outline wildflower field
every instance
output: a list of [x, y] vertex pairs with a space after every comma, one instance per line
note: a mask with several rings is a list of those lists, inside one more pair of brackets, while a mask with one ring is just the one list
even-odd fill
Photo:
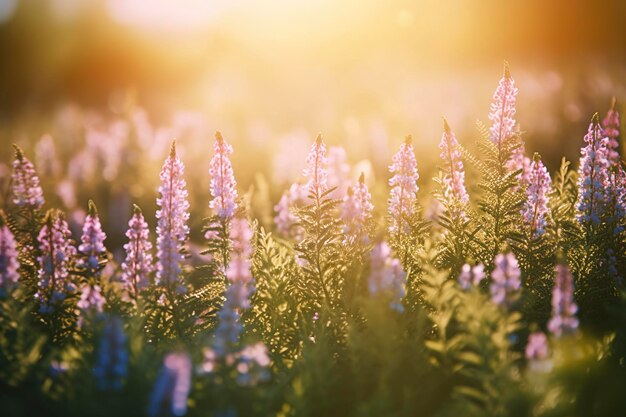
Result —
[[[303, 172], [276, 202], [270, 222], [261, 222], [263, 189], [239, 190], [232, 160], [233, 148], [219, 132], [205, 153], [210, 181], [205, 219], [192, 219], [184, 166], [175, 142], [163, 153], [157, 193], [155, 221], [146, 218], [139, 204], [119, 222], [127, 222], [123, 247], [110, 246], [95, 201], [68, 213], [58, 208], [77, 198], [74, 184], [52, 184], [47, 180], [59, 167], [51, 137], [45, 135], [34, 147], [40, 167], [32, 163], [33, 154], [15, 145], [11, 173], [5, 177], [0, 227], [0, 377], [0, 407], [5, 415], [182, 415], [251, 416], [352, 415], [521, 416], [626, 415], [625, 324], [624, 275], [626, 258], [626, 178], [620, 152], [620, 118], [614, 102], [604, 116], [592, 115], [587, 132], [581, 135], [580, 159], [573, 164], [564, 159], [559, 170], [550, 174], [538, 154], [528, 155], [515, 118], [518, 88], [506, 65], [474, 152], [460, 144], [447, 120], [443, 119], [438, 170], [428, 215], [422, 206], [430, 199], [418, 189], [419, 170], [411, 136], [407, 136], [389, 162], [388, 182], [373, 198], [365, 173], [352, 181], [344, 149], [327, 146], [319, 134], [301, 164]], [[111, 137], [90, 143], [68, 167], [83, 170], [73, 178], [88, 180], [85, 170], [133, 170], [141, 160], [114, 162], [98, 146], [110, 146]], [[118, 137], [125, 149], [147, 152], [151, 143], [142, 144], [140, 131], [148, 129], [137, 116]]]
[[[415, 417], [626, 417], [626, 159], [620, 115], [626, 95], [617, 63], [587, 84], [554, 70], [535, 76], [529, 64], [518, 72], [514, 63], [481, 72], [502, 74], [480, 85], [489, 105], [482, 106], [470, 87], [433, 99], [449, 82], [432, 76], [419, 85], [401, 72], [360, 63], [366, 83], [415, 88], [435, 90], [419, 109], [450, 105], [449, 119], [428, 116], [427, 124], [397, 136], [397, 131], [413, 124], [411, 100], [396, 103], [350, 84], [332, 83], [314, 70], [299, 75], [296, 64], [285, 65], [295, 78], [278, 81], [299, 84], [315, 97], [335, 96], [334, 106], [309, 108], [292, 98], [287, 107], [279, 90], [258, 90], [267, 103], [253, 100], [259, 79], [215, 76], [209, 100], [225, 112], [164, 111], [148, 103], [155, 97], [129, 87], [107, 94], [104, 107], [63, 101], [52, 106], [34, 104], [40, 96], [27, 96], [25, 110], [0, 109], [0, 417], [18, 416]], [[403, 8], [394, 22], [406, 31], [418, 17]], [[0, 78], [0, 101], [20, 102]], [[24, 0], [18, 16], [38, 16], [35, 4]], [[0, 49], [4, 44], [3, 14], [13, 3], [0, 1]], [[343, 126], [318, 133], [308, 128], [312, 121]], [[467, 130], [466, 108], [484, 116]], [[350, 103], [349, 117], [341, 118], [338, 103]], [[567, 139], [541, 144], [544, 135]], [[424, 132], [437, 131], [432, 147]], [[184, 26], [194, 22], [193, 13], [182, 20]]]

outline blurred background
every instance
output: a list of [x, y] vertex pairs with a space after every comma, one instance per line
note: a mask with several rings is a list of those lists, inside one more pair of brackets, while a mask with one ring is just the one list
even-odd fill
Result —
[[427, 185], [437, 166], [442, 114], [446, 116], [462, 143], [470, 145], [477, 139], [476, 120], [486, 121], [489, 103], [506, 59], [519, 89], [517, 116], [527, 142], [527, 153], [541, 152], [553, 172], [563, 155], [576, 162], [589, 117], [597, 111], [604, 115], [615, 95], [620, 109], [626, 98], [626, 1], [452, 0], [444, 1], [370, 0], [0, 0], [0, 174], [10, 172], [11, 142], [20, 143], [45, 174], [57, 202], [69, 210], [84, 206], [89, 195], [109, 205], [124, 226], [133, 200], [153, 206], [159, 168], [172, 138], [177, 137], [198, 214], [206, 213], [208, 197], [208, 165], [212, 152], [213, 132], [219, 129], [234, 146], [235, 172], [241, 189], [267, 187], [269, 212], [284, 189], [300, 175], [307, 149], [318, 131], [330, 145], [341, 145], [347, 150], [347, 163], [368, 171], [370, 179], [383, 187], [390, 157], [406, 134], [413, 134], [423, 186]]

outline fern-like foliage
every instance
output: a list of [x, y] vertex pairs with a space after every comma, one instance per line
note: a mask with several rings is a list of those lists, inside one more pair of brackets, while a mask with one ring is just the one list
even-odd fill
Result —
[[477, 124], [482, 137], [478, 143], [480, 159], [464, 149], [463, 152], [466, 160], [477, 170], [481, 177], [478, 187], [480, 193], [477, 202], [479, 212], [475, 221], [480, 230], [477, 242], [481, 242], [475, 247], [476, 253], [473, 257], [486, 265], [491, 265], [491, 261], [500, 253], [507, 244], [513, 233], [521, 222], [521, 217], [520, 213], [523, 201], [523, 192], [519, 184], [518, 176], [521, 174], [521, 170], [511, 170], [506, 166], [516, 151], [521, 147], [521, 140], [518, 133], [503, 139], [497, 143], [492, 142], [489, 137], [489, 131], [482, 123]]

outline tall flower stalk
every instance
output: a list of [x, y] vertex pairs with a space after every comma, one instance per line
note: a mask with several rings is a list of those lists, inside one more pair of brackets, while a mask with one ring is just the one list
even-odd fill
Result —
[[251, 272], [251, 261], [252, 249], [251, 242], [253, 234], [246, 218], [236, 218], [232, 219], [230, 234], [233, 249], [229, 266], [226, 274], [229, 284], [226, 290], [226, 301], [218, 315], [219, 323], [215, 333], [213, 347], [218, 357], [223, 358], [227, 353], [232, 352], [243, 329], [240, 319], [242, 310], [247, 310], [250, 306], [250, 297], [254, 289], [254, 282]]
[[416, 213], [417, 190], [418, 191], [417, 181], [419, 177], [416, 160], [412, 144], [412, 137], [408, 135], [399, 150], [393, 157], [389, 170], [393, 175], [389, 182], [391, 188], [388, 211], [390, 220], [389, 231], [392, 235], [403, 233], [409, 233], [410, 229], [411, 220]]
[[236, 183], [231, 162], [229, 156], [233, 151], [232, 146], [225, 141], [218, 130], [214, 146], [214, 155], [210, 163], [210, 168], [209, 173], [211, 177], [210, 182], [210, 191], [213, 198], [208, 205], [220, 219], [230, 219], [234, 215], [237, 208], [237, 196]]
[[40, 185], [40, 180], [31, 161], [25, 156], [21, 148], [14, 144], [15, 154], [15, 159], [13, 163], [13, 171], [11, 179], [12, 189], [13, 203], [19, 207], [27, 207], [36, 210], [40, 209], [45, 203], [42, 189]]
[[526, 190], [526, 199], [522, 211], [522, 215], [529, 229], [531, 239], [538, 238], [544, 234], [547, 223], [548, 209], [548, 195], [551, 190], [551, 178], [539, 155], [535, 153], [528, 175], [528, 186]]
[[211, 160], [209, 172], [210, 176], [210, 192], [212, 196], [209, 206], [213, 212], [205, 229], [205, 235], [209, 248], [205, 253], [212, 256], [224, 274], [228, 267], [230, 250], [229, 229], [231, 220], [235, 214], [238, 206], [237, 201], [238, 195], [232, 166], [229, 155], [233, 153], [233, 147], [226, 142], [219, 131], [215, 134], [214, 155]]
[[44, 314], [53, 312], [68, 295], [74, 292], [76, 288], [69, 278], [69, 269], [77, 252], [71, 240], [71, 233], [66, 222], [61, 213], [50, 210], [47, 214], [42, 228], [38, 237], [40, 255], [37, 259], [39, 266], [38, 275], [39, 279], [37, 292], [35, 296], [40, 305], [39, 312]]
[[153, 271], [152, 244], [149, 239], [149, 231], [147, 223], [139, 206], [135, 205], [133, 215], [129, 221], [126, 235], [128, 242], [123, 246], [126, 253], [125, 261], [122, 264], [122, 280], [126, 293], [135, 304], [139, 296], [140, 292], [148, 287], [150, 283], [150, 275]]
[[303, 173], [304, 176], [308, 178], [307, 187], [309, 195], [314, 198], [320, 198], [324, 192], [328, 189], [328, 172], [327, 170], [328, 160], [326, 156], [326, 146], [323, 141], [321, 135], [318, 135], [315, 142], [312, 146], [306, 160], [307, 166]]
[[465, 173], [458, 142], [446, 119], [444, 117], [444, 132], [439, 147], [440, 151], [440, 157], [444, 163], [444, 173], [442, 185], [444, 199], [449, 202], [453, 210], [450, 214], [454, 217], [460, 219], [466, 219], [467, 215], [463, 209], [469, 201], [469, 197], [465, 185]]
[[20, 276], [18, 271], [20, 266], [18, 259], [17, 243], [12, 233], [7, 224], [4, 212], [0, 208], [0, 292], [8, 292], [18, 284], [19, 276]]
[[521, 272], [516, 257], [511, 253], [506, 254], [498, 254], [495, 259], [495, 268], [491, 274], [492, 282], [490, 288], [492, 300], [495, 304], [507, 308], [511, 308], [519, 298], [521, 285]]
[[620, 161], [620, 144], [618, 139], [620, 134], [620, 117], [618, 112], [615, 107], [616, 105], [616, 100], [613, 96], [611, 106], [606, 115], [602, 121], [601, 125], [608, 140], [607, 144], [608, 152], [608, 158], [610, 166], [614, 167], [619, 165]]
[[112, 390], [117, 391], [122, 388], [124, 379], [127, 377], [129, 356], [127, 346], [127, 338], [124, 329], [124, 325], [120, 317], [112, 316], [105, 320], [104, 326], [97, 351], [97, 359], [93, 372], [97, 385], [100, 390]]
[[566, 265], [560, 264], [556, 266], [556, 271], [553, 291], [552, 296], [552, 317], [548, 324], [549, 331], [556, 336], [560, 336], [573, 333], [578, 327], [578, 319], [576, 318], [577, 306], [574, 300], [574, 295], [573, 278], [569, 269]]
[[182, 352], [174, 352], [166, 355], [160, 372], [150, 397], [148, 412], [148, 416], [152, 417], [167, 416], [182, 416], [186, 413], [188, 396], [191, 389], [192, 367], [192, 363], [189, 354]]
[[156, 280], [157, 284], [174, 290], [178, 293], [186, 293], [186, 288], [181, 278], [185, 247], [189, 232], [187, 222], [189, 218], [189, 203], [187, 199], [188, 195], [184, 178], [184, 166], [181, 160], [176, 155], [175, 143], [172, 143], [170, 154], [163, 165], [160, 175], [161, 184], [159, 188], [159, 197], [156, 202], [160, 209], [156, 211], [157, 223], [157, 265]]
[[516, 107], [515, 107], [518, 90], [512, 77], [507, 63], [504, 64], [504, 75], [494, 93], [488, 117], [492, 124], [489, 130], [491, 141], [497, 145], [500, 150], [503, 143], [514, 135], [516, 121], [514, 117], [516, 112]]
[[581, 153], [578, 184], [579, 188], [579, 196], [577, 204], [577, 217], [578, 221], [584, 224], [588, 224], [599, 225], [606, 208], [608, 195], [607, 194], [609, 169], [608, 148], [608, 140], [601, 128], [597, 113], [593, 117], [584, 139], [586, 146], [581, 149]]
[[383, 242], [379, 242], [374, 247], [371, 253], [370, 264], [371, 271], [368, 281], [368, 287], [370, 294], [374, 295], [381, 294], [390, 298], [389, 307], [400, 312], [405, 311], [401, 301], [405, 294], [406, 274], [402, 267], [400, 260], [391, 256], [391, 249], [387, 243]]
[[362, 172], [357, 183], [354, 187], [349, 187], [346, 195], [341, 206], [340, 215], [344, 223], [343, 230], [346, 237], [345, 242], [358, 242], [363, 243], [367, 241], [367, 227], [372, 218], [373, 205], [371, 201], [371, 195], [365, 182], [365, 178]]

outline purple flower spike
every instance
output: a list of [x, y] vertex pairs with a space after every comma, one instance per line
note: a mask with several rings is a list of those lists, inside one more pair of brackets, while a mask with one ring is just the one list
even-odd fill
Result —
[[140, 208], [135, 204], [133, 215], [128, 223], [129, 227], [126, 233], [126, 237], [130, 240], [124, 246], [126, 254], [126, 258], [122, 266], [122, 281], [127, 292], [135, 301], [141, 291], [149, 286], [149, 275], [153, 272], [152, 244], [149, 239], [149, 229]]
[[80, 299], [77, 304], [78, 310], [77, 312], [79, 316], [78, 323], [78, 327], [83, 327], [85, 321], [101, 317], [106, 300], [102, 294], [101, 286], [97, 285], [85, 285], [81, 287], [81, 292]]
[[310, 151], [306, 159], [307, 167], [302, 174], [308, 178], [307, 189], [308, 193], [318, 196], [321, 196], [328, 188], [328, 169], [327, 171], [328, 160], [326, 156], [326, 146], [323, 141], [321, 135], [318, 134], [315, 142], [311, 147]]
[[170, 154], [163, 166], [160, 174], [161, 184], [159, 191], [160, 196], [157, 200], [157, 205], [161, 208], [156, 212], [157, 222], [157, 267], [156, 280], [158, 284], [166, 286], [179, 284], [176, 289], [179, 292], [185, 292], [184, 286], [179, 282], [182, 269], [181, 264], [184, 258], [183, 253], [189, 232], [187, 224], [189, 217], [189, 203], [187, 199], [188, 195], [184, 178], [184, 166], [181, 160], [176, 155], [175, 143], [172, 143]]
[[518, 90], [515, 86], [515, 83], [509, 72], [508, 64], [505, 63], [503, 78], [499, 82], [499, 84], [493, 96], [493, 100], [490, 106], [490, 111], [488, 117], [493, 124], [489, 130], [491, 141], [499, 146], [513, 135], [516, 122], [514, 118], [516, 112], [515, 103]]
[[152, 417], [163, 416], [182, 416], [186, 413], [188, 396], [191, 388], [192, 363], [188, 353], [178, 352], [167, 354], [164, 360], [163, 366], [153, 389], [150, 399], [148, 411], [148, 416]]
[[484, 268], [484, 264], [479, 264], [473, 267], [468, 264], [464, 264], [458, 278], [458, 281], [462, 289], [467, 290], [473, 286], [477, 286], [485, 277]]
[[0, 290], [10, 290], [17, 285], [19, 278], [19, 274], [18, 270], [20, 266], [18, 259], [17, 243], [6, 222], [4, 212], [0, 209]]
[[39, 266], [38, 274], [39, 278], [38, 285], [38, 290], [35, 297], [40, 301], [40, 313], [49, 313], [53, 311], [56, 305], [63, 301], [68, 293], [76, 291], [73, 283], [69, 281], [69, 267], [72, 259], [76, 254], [76, 250], [71, 239], [71, 233], [66, 222], [60, 213], [51, 210], [47, 214], [44, 224], [38, 236], [39, 247], [41, 255], [37, 259]]
[[418, 190], [417, 181], [419, 177], [415, 156], [411, 142], [412, 138], [408, 136], [398, 152], [393, 157], [393, 162], [389, 169], [393, 176], [389, 181], [389, 185], [392, 187], [390, 195], [388, 212], [391, 220], [389, 230], [391, 234], [403, 233], [407, 233], [409, 228], [408, 219], [412, 217], [415, 213], [416, 194]]
[[544, 234], [547, 222], [548, 208], [548, 195], [551, 189], [551, 178], [546, 168], [543, 164], [538, 154], [535, 154], [534, 158], [529, 170], [528, 179], [528, 186], [526, 192], [527, 197], [522, 210], [522, 215], [526, 223], [530, 228], [532, 238], [537, 238]]
[[348, 189], [347, 195], [344, 199], [341, 208], [340, 215], [344, 223], [344, 232], [346, 236], [346, 241], [353, 241], [360, 236], [364, 239], [367, 238], [365, 229], [368, 221], [372, 218], [372, 214], [373, 206], [371, 202], [371, 195], [365, 182], [364, 174], [362, 173], [357, 184], [354, 188], [350, 187]]
[[527, 360], [531, 361], [544, 360], [548, 359], [549, 355], [549, 350], [548, 341], [545, 333], [541, 332], [534, 332], [529, 335], [528, 342], [525, 349], [525, 355]]
[[127, 339], [121, 318], [114, 316], [108, 318], [105, 322], [103, 331], [97, 353], [97, 361], [93, 371], [96, 379], [97, 385], [100, 390], [121, 390], [124, 378], [127, 376], [129, 355], [127, 349]]
[[588, 132], [584, 139], [586, 146], [581, 149], [581, 155], [578, 175], [579, 196], [577, 206], [578, 212], [577, 217], [579, 222], [584, 223], [600, 224], [601, 220], [606, 208], [608, 195], [607, 195], [609, 163], [608, 156], [608, 139], [606, 138], [598, 121], [598, 115], [595, 113], [589, 126]]
[[[446, 119], [444, 117], [444, 132], [439, 147], [441, 151], [440, 156], [444, 162], [445, 172], [443, 186], [443, 194], [445, 198], [454, 202], [461, 206], [469, 203], [469, 197], [465, 185], [465, 173], [458, 142], [454, 134], [451, 130]], [[457, 213], [460, 218], [466, 218], [466, 214], [462, 212]]]
[[620, 153], [619, 155], [620, 144], [618, 140], [620, 133], [620, 118], [619, 114], [615, 108], [616, 104], [616, 100], [613, 96], [611, 107], [602, 121], [601, 125], [608, 140], [607, 146], [608, 148], [608, 158], [611, 166], [618, 166], [620, 161]]
[[548, 324], [548, 328], [551, 333], [558, 337], [564, 334], [571, 334], [577, 330], [579, 322], [576, 317], [577, 307], [574, 301], [574, 295], [573, 278], [569, 268], [565, 265], [559, 264], [556, 268], [555, 281], [552, 299], [553, 314], [551, 319]]
[[217, 216], [223, 219], [228, 219], [233, 216], [237, 207], [236, 201], [237, 197], [236, 183], [231, 162], [228, 156], [234, 152], [232, 146], [225, 141], [219, 131], [216, 134], [216, 140], [214, 144], [214, 155], [211, 161], [209, 172], [211, 176], [210, 185], [210, 191], [213, 198], [209, 204], [210, 208], [214, 211]]
[[95, 275], [98, 271], [100, 267], [100, 259], [102, 255], [106, 253], [106, 249], [104, 245], [104, 240], [106, 239], [106, 235], [102, 230], [100, 221], [95, 204], [90, 199], [89, 204], [89, 210], [82, 230], [81, 243], [78, 248], [79, 253], [85, 257], [79, 262], [79, 266], [83, 267], [89, 275]]
[[383, 242], [379, 242], [374, 247], [371, 253], [370, 261], [371, 269], [368, 285], [370, 294], [375, 295], [380, 293], [391, 295], [391, 300], [390, 307], [400, 312], [404, 310], [401, 301], [405, 294], [406, 273], [403, 269], [399, 260], [391, 257], [391, 250], [387, 243]]
[[218, 358], [222, 358], [227, 354], [232, 351], [243, 329], [240, 319], [241, 311], [250, 308], [250, 297], [254, 290], [254, 281], [250, 271], [251, 266], [250, 257], [252, 253], [251, 241], [253, 234], [246, 218], [237, 218], [232, 221], [230, 234], [233, 250], [226, 275], [230, 283], [226, 291], [226, 300], [218, 314], [219, 323], [215, 333], [215, 338], [213, 344], [214, 350]]
[[13, 172], [11, 180], [12, 186], [13, 203], [20, 207], [27, 206], [36, 209], [41, 208], [45, 202], [40, 184], [40, 180], [35, 171], [34, 164], [24, 156], [23, 150], [14, 144], [15, 152], [15, 159], [13, 163]]
[[520, 293], [521, 281], [520, 282], [521, 272], [515, 257], [511, 252], [507, 254], [498, 254], [495, 259], [495, 268], [491, 275], [492, 281], [490, 288], [493, 302], [501, 306], [508, 308], [512, 307], [519, 297]]

